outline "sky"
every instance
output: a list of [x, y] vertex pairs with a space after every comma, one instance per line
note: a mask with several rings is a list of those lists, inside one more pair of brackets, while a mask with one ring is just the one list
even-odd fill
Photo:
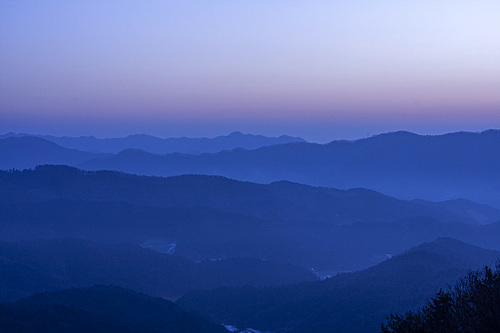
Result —
[[13, 132], [60, 135], [110, 137], [141, 133], [162, 137], [223, 135], [234, 131], [275, 136], [285, 134], [299, 136], [311, 141], [326, 142], [335, 139], [353, 139], [388, 131], [407, 130], [423, 134], [435, 134], [454, 131], [479, 131], [500, 126], [500, 0], [411, 1], [371, 0], [215, 0], [150, 1], [105, 0], [45, 1], [3, 0], [0, 4], [0, 133]]

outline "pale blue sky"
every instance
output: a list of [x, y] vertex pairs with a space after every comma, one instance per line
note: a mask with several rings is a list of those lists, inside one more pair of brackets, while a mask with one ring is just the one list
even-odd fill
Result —
[[334, 1], [251, 1], [22, 1], [0, 1], [0, 132], [16, 131], [49, 134], [112, 136], [143, 132], [161, 136], [213, 136], [237, 130], [271, 135], [290, 134], [317, 141], [326, 141], [336, 138], [352, 138], [389, 130], [406, 129], [423, 133], [500, 128], [500, 1]]

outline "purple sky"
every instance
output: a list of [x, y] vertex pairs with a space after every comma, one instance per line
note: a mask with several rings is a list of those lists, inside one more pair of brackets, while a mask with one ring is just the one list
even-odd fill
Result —
[[313, 141], [324, 142], [339, 138], [355, 138], [392, 130], [409, 130], [424, 134], [463, 130], [476, 131], [500, 126], [500, 0], [459, 1], [367, 1], [255, 0], [187, 1], [22, 1], [0, 1], [0, 133], [12, 131], [60, 135], [122, 136], [134, 133], [147, 133], [163, 137], [176, 136], [216, 136], [236, 130], [268, 135], [297, 135]]

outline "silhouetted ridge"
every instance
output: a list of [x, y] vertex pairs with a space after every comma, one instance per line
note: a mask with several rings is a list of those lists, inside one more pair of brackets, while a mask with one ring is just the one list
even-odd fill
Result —
[[[150, 206], [173, 207], [207, 207], [233, 213], [250, 215], [261, 218], [296, 220], [306, 220], [312, 222], [328, 222], [332, 224], [342, 224], [363, 221], [388, 221], [409, 217], [427, 216], [450, 222], [454, 221], [473, 222], [473, 217], [461, 215], [442, 208], [438, 203], [412, 202], [400, 200], [371, 190], [363, 189], [340, 190], [332, 188], [310, 186], [287, 181], [276, 182], [267, 185], [233, 180], [219, 176], [187, 175], [164, 178], [137, 176], [109, 171], [100, 171], [96, 172], [82, 171], [70, 167], [46, 165], [21, 172], [0, 172], [0, 178], [5, 185], [0, 191], [2, 202], [12, 202], [18, 192], [22, 197], [19, 201], [31, 200], [57, 199], [112, 201], [122, 201]], [[500, 216], [500, 212], [488, 207], [492, 219]], [[130, 154], [143, 153], [133, 150], [127, 150]], [[278, 206], [286, 209], [277, 210]], [[29, 190], [36, 188], [35, 192]]]
[[97, 158], [109, 157], [109, 155], [103, 154], [94, 154], [73, 149], [65, 148], [47, 140], [41, 138], [31, 137], [10, 137], [5, 139], [0, 139], [0, 169], [9, 169], [16, 168], [21, 169], [33, 167], [40, 164], [60, 164], [77, 165], [85, 161]]
[[0, 326], [3, 332], [99, 332], [192, 332], [222, 333], [227, 331], [221, 326], [211, 323], [204, 318], [196, 314], [184, 311], [171, 302], [158, 298], [154, 298], [118, 287], [98, 285], [91, 288], [79, 289], [71, 289], [35, 295], [11, 304], [0, 304]]

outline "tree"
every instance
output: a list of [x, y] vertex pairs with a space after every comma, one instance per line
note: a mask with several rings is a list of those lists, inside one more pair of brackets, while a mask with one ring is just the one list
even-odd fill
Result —
[[428, 302], [426, 306], [416, 312], [410, 311], [403, 315], [392, 314], [387, 317], [387, 323], [381, 325], [381, 332], [386, 333], [443, 332], [500, 332], [500, 261], [494, 271], [486, 265], [482, 270], [470, 273], [459, 281], [455, 286], [447, 291], [440, 290]]

